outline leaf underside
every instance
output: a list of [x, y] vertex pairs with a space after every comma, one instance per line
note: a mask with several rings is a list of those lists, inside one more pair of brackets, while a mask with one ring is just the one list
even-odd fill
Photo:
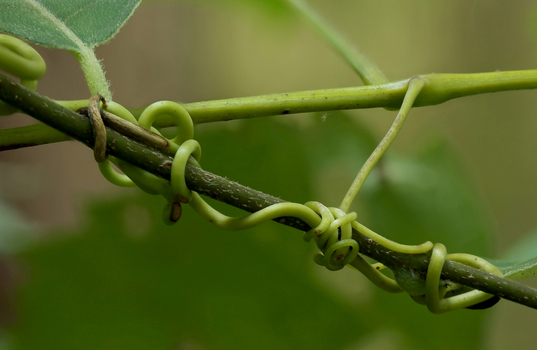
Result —
[[80, 51], [84, 45], [92, 48], [108, 41], [117, 33], [142, 0], [71, 0], [67, 1], [47, 0], [0, 0], [0, 30], [7, 32], [16, 36], [46, 47]]

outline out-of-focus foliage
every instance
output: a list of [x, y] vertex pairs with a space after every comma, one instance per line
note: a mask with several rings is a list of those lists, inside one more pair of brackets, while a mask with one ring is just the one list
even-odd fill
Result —
[[[481, 339], [481, 321], [486, 313], [463, 310], [438, 317], [403, 294], [393, 295], [375, 289], [355, 271], [325, 272], [311, 261], [313, 246], [303, 242], [300, 232], [271, 223], [243, 232], [220, 231], [186, 208], [182, 219], [172, 228], [159, 222], [163, 200], [132, 191], [115, 200], [94, 202], [90, 205], [86, 224], [75, 232], [65, 232], [63, 237], [27, 250], [18, 257], [26, 270], [27, 282], [19, 295], [20, 321], [12, 330], [15, 349], [53, 348], [58, 349], [241, 349], [352, 348], [359, 345], [382, 344], [396, 348], [475, 349]], [[317, 114], [311, 127], [301, 128], [269, 119], [239, 122], [233, 130], [212, 129], [199, 132], [199, 138], [205, 153], [202, 163], [208, 169], [273, 194], [299, 201], [310, 200], [320, 192], [329, 191], [333, 183], [315, 181], [315, 170], [341, 172], [343, 177], [350, 176], [369, 151], [367, 130], [343, 114], [335, 113], [325, 121]], [[450, 242], [482, 231], [482, 227], [469, 227], [467, 231], [460, 231], [460, 210], [466, 210], [467, 220], [480, 221], [475, 209], [468, 202], [454, 162], [445, 152], [436, 149], [427, 155], [414, 157], [405, 170], [414, 179], [399, 191], [393, 190], [396, 182], [388, 180], [403, 175], [404, 165], [383, 166], [385, 180], [369, 186], [364, 197], [372, 207], [370, 215], [362, 218], [384, 234], [410, 241], [421, 240], [425, 230], [446, 225], [435, 238]], [[463, 247], [483, 251], [472, 239]], [[401, 205], [383, 204], [389, 198]], [[419, 192], [422, 183], [432, 184]], [[457, 209], [441, 211], [442, 206]], [[410, 191], [413, 182], [418, 192]]]
[[202, 2], [207, 3], [212, 5], [231, 6], [236, 8], [239, 7], [254, 9], [256, 11], [260, 13], [267, 18], [276, 18], [284, 16], [290, 12], [290, 7], [286, 0], [174, 0], [180, 2]]

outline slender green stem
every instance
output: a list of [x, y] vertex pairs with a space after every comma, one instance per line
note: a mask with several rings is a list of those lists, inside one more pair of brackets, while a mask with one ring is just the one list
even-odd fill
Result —
[[494, 72], [467, 74], [429, 74], [420, 76], [425, 80], [425, 86], [413, 106], [428, 106], [440, 104], [452, 99], [480, 94], [514, 90], [535, 89], [537, 84], [537, 70], [524, 70], [520, 71], [514, 71]]
[[[183, 105], [191, 116], [195, 124], [199, 124], [257, 117], [335, 110], [376, 108], [382, 107], [395, 109], [400, 107], [407, 89], [409, 79], [381, 85], [304, 91], [208, 101], [189, 103]], [[420, 76], [424, 81], [425, 85], [414, 103], [414, 107], [419, 107], [439, 104], [455, 98], [479, 94], [513, 90], [532, 89], [537, 88], [537, 70], [527, 70], [525, 71], [514, 71], [468, 74], [432, 74]], [[58, 101], [63, 105], [74, 110], [87, 105], [87, 100], [77, 100], [73, 101]], [[174, 125], [174, 120], [165, 116], [156, 121], [155, 127], [168, 127]], [[20, 140], [20, 148], [30, 144], [35, 145], [32, 134], [26, 134], [26, 138]], [[18, 148], [17, 145], [0, 142], [0, 150]], [[55, 142], [53, 134], [48, 141], [44, 136], [45, 131], [40, 131], [41, 140], [46, 143]], [[5, 130], [0, 130], [0, 141], [4, 136]]]
[[[0, 99], [20, 109], [31, 116], [61, 131], [91, 147], [94, 142], [89, 119], [55, 103], [47, 98], [25, 88], [0, 73]], [[286, 202], [280, 199], [246, 187], [188, 164], [185, 175], [187, 186], [191, 190], [250, 212], [256, 212], [273, 204]], [[447, 261], [442, 270], [442, 278], [493, 294], [533, 308], [537, 308], [537, 290], [513, 281], [455, 262]], [[167, 154], [130, 139], [112, 129], [107, 128], [108, 154], [123, 160], [165, 179], [170, 180], [172, 158]], [[351, 237], [358, 242], [360, 253], [370, 257], [390, 268], [402, 268], [411, 269], [425, 278], [431, 254], [407, 254], [391, 250], [369, 238], [354, 228]], [[310, 226], [300, 219], [287, 217], [275, 219], [278, 222], [305, 231], [311, 230]]]
[[78, 61], [85, 76], [91, 95], [98, 94], [102, 95], [107, 100], [112, 100], [112, 94], [109, 87], [109, 83], [106, 78], [103, 67], [97, 58], [93, 50], [85, 46], [82, 46], [80, 51], [71, 51]]
[[[183, 105], [196, 124], [266, 116], [335, 110], [378, 108], [400, 108], [410, 79], [379, 85], [306, 91], [274, 94], [258, 96], [190, 103]], [[527, 70], [517, 71], [465, 74], [431, 74], [419, 76], [424, 80], [425, 85], [414, 103], [414, 107], [419, 107], [439, 104], [455, 98], [479, 94], [513, 90], [537, 89], [537, 70]], [[173, 125], [171, 118], [161, 118], [155, 126], [164, 127]]]
[[326, 21], [304, 1], [300, 0], [288, 0], [288, 3], [292, 5], [318, 32], [356, 71], [366, 85], [389, 83], [389, 80], [376, 65], [360, 52], [352, 45]]
[[34, 125], [0, 130], [0, 151], [10, 150], [15, 149], [46, 144], [71, 140], [72, 138], [47, 125], [41, 124], [36, 124]]
[[[401, 105], [407, 86], [407, 81], [398, 82], [381, 85], [315, 90], [273, 94], [258, 96], [189, 103], [183, 106], [189, 112], [196, 124], [256, 117], [336, 110], [389, 107], [397, 108]], [[167, 126], [172, 124], [166, 119], [161, 118], [159, 126]]]
[[358, 192], [372, 170], [393, 142], [400, 130], [416, 98], [419, 94], [424, 85], [424, 81], [419, 77], [410, 80], [403, 104], [392, 125], [385, 136], [364, 164], [355, 179], [351, 185], [340, 206], [341, 211], [348, 212], [351, 205]]

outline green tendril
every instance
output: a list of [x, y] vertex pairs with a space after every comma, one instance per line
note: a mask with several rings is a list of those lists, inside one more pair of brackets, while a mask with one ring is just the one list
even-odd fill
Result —
[[[161, 117], [173, 118], [177, 131], [176, 137], [166, 142], [167, 148], [175, 154], [171, 166], [170, 182], [123, 161], [110, 157], [98, 164], [104, 176], [112, 182], [121, 186], [130, 186], [134, 184], [147, 193], [155, 195], [162, 195], [167, 201], [163, 211], [163, 219], [166, 224], [173, 224], [179, 220], [182, 214], [182, 204], [188, 203], [198, 214], [218, 227], [227, 230], [244, 230], [274, 219], [285, 217], [296, 217], [309, 225], [311, 229], [304, 234], [304, 241], [314, 241], [321, 252], [314, 256], [314, 261], [330, 270], [338, 270], [347, 265], [358, 270], [376, 285], [386, 291], [396, 293], [405, 290], [418, 302], [426, 305], [431, 312], [440, 313], [463, 307], [470, 307], [489, 299], [490, 295], [479, 291], [462, 289], [457, 285], [441, 283], [440, 276], [445, 259], [452, 260], [496, 274], [501, 274], [498, 269], [483, 259], [467, 254], [447, 254], [444, 245], [428, 242], [418, 245], [404, 245], [390, 240], [372, 231], [357, 221], [357, 213], [347, 213], [344, 208], [348, 208], [361, 185], [373, 167], [394, 139], [424, 83], [420, 78], [410, 80], [405, 99], [395, 121], [390, 130], [361, 170], [355, 182], [347, 194], [340, 208], [327, 207], [318, 202], [309, 202], [302, 204], [288, 202], [275, 204], [254, 213], [240, 217], [229, 217], [219, 212], [202, 199], [200, 195], [187, 187], [185, 179], [185, 165], [189, 163], [200, 168], [201, 146], [193, 138], [194, 134], [193, 123], [187, 111], [179, 104], [168, 101], [163, 101], [153, 104], [143, 111], [139, 119], [140, 126], [159, 135], [157, 130], [150, 125]], [[423, 254], [432, 250], [430, 264], [425, 278], [404, 269], [393, 269], [395, 280], [379, 272], [387, 267], [380, 263], [370, 264], [360, 255], [358, 242], [352, 238], [353, 230], [361, 232], [369, 239], [394, 251], [406, 254]], [[127, 127], [125, 134], [139, 134], [137, 120], [125, 109], [118, 104], [110, 103], [104, 107], [127, 121], [133, 127]], [[126, 175], [119, 174], [111, 168], [111, 160]], [[149, 137], [145, 142], [151, 143]]]
[[[133, 187], [137, 185], [126, 175], [120, 173], [113, 169], [112, 163], [118, 166], [118, 160], [114, 157], [105, 155], [106, 149], [102, 151], [105, 154], [98, 160], [97, 151], [94, 149], [99, 168], [103, 177], [113, 184], [122, 187]], [[136, 120], [129, 111], [122, 106], [114, 102], [109, 102], [99, 95], [94, 95], [87, 104], [89, 109], [90, 119], [95, 123], [94, 119], [96, 114], [101, 115], [99, 108], [99, 102], [102, 102], [104, 108], [121, 118], [134, 124], [138, 124]], [[106, 134], [103, 135], [96, 132], [96, 142], [98, 137], [102, 138], [106, 141]], [[77, 103], [72, 106], [73, 107], [81, 105]], [[94, 132], [96, 131], [94, 125]], [[106, 148], [106, 142], [104, 147]]]
[[[184, 141], [176, 152], [172, 165], [172, 171], [171, 176], [174, 181], [172, 181], [172, 188], [176, 197], [177, 197], [180, 202], [185, 203], [189, 203], [192, 198], [192, 191], [187, 187], [185, 179], [185, 169], [187, 162], [193, 163], [195, 166], [199, 167], [199, 162], [201, 155], [201, 148], [198, 142], [192, 139]], [[194, 159], [189, 158], [192, 155]]]
[[484, 302], [494, 296], [477, 290], [474, 290], [445, 298], [444, 297], [451, 287], [448, 286], [441, 286], [440, 281], [441, 271], [446, 260], [456, 261], [503, 277], [501, 272], [496, 267], [485, 260], [469, 254], [448, 254], [444, 245], [440, 243], [436, 243], [433, 248], [425, 282], [425, 302], [429, 310], [433, 313], [442, 313], [460, 308], [466, 308]]
[[[0, 33], [0, 69], [20, 79], [20, 84], [34, 91], [37, 89], [37, 81], [43, 77], [46, 72], [46, 66], [45, 62], [38, 52], [25, 42], [17, 38]], [[0, 100], [0, 115], [9, 115], [17, 112], [17, 109]]]
[[354, 199], [370, 173], [392, 143], [400, 130], [415, 100], [418, 96], [425, 83], [421, 77], [416, 77], [409, 80], [408, 84], [408, 88], [403, 101], [401, 108], [392, 125], [385, 136], [362, 167], [354, 181], [351, 185], [340, 206], [343, 211], [348, 211]]
[[113, 184], [120, 187], [133, 187], [137, 185], [126, 175], [119, 173], [113, 169], [111, 164], [117, 160], [112, 157], [108, 157], [114, 159], [108, 159], [108, 161], [98, 163], [99, 168], [103, 177]]
[[193, 138], [194, 132], [194, 125], [192, 119], [188, 113], [180, 104], [169, 101], [161, 101], [152, 104], [143, 111], [138, 120], [139, 125], [158, 134], [159, 134], [158, 130], [150, 126], [159, 118], [168, 116], [172, 118], [173, 122], [177, 127], [177, 132], [176, 136], [173, 140], [169, 140], [173, 146], [169, 148], [173, 151], [176, 151], [181, 144], [186, 141]]
[[[339, 270], [356, 259], [359, 250], [358, 243], [352, 239], [352, 224], [357, 217], [356, 213], [347, 214], [338, 208], [328, 208], [317, 202], [309, 202], [305, 205], [293, 203], [280, 203], [244, 217], [229, 217], [217, 211], [208, 204], [196, 193], [188, 189], [185, 180], [185, 167], [187, 163], [200, 167], [201, 148], [198, 142], [192, 138], [194, 133], [193, 123], [187, 111], [179, 104], [168, 101], [162, 101], [153, 104], [143, 111], [138, 121], [141, 126], [149, 130], [153, 122], [164, 116], [173, 118], [177, 127], [177, 135], [170, 141], [170, 150], [176, 149], [171, 171], [171, 182], [166, 181], [120, 160], [114, 160], [115, 164], [120, 168], [131, 181], [147, 193], [163, 195], [168, 202], [163, 211], [164, 221], [169, 224], [176, 222], [182, 213], [181, 203], [187, 203], [203, 217], [222, 229], [231, 230], [243, 230], [273, 219], [280, 217], [290, 216], [299, 218], [314, 228], [305, 234], [305, 240], [314, 239], [323, 254], [316, 257], [315, 261], [331, 270]], [[116, 179], [117, 175], [113, 175], [111, 167], [103, 162], [100, 167], [106, 178], [117, 184], [124, 185], [125, 178]], [[111, 104], [106, 109], [112, 110], [125, 119], [134, 120], [129, 115], [127, 111]], [[157, 129], [152, 130], [157, 133]]]
[[[406, 91], [399, 112], [388, 132], [362, 167], [338, 208], [328, 207], [313, 201], [301, 204], [287, 202], [275, 204], [254, 213], [240, 217], [228, 217], [212, 207], [186, 185], [185, 168], [187, 163], [200, 168], [201, 147], [194, 137], [194, 123], [188, 111], [180, 104], [168, 101], [157, 102], [147, 107], [137, 120], [126, 108], [95, 94], [89, 101], [56, 101], [71, 110], [86, 108], [92, 127], [94, 139], [94, 156], [104, 177], [115, 185], [126, 187], [136, 186], [150, 194], [163, 196], [167, 202], [163, 211], [164, 222], [172, 225], [182, 216], [182, 204], [188, 203], [198, 214], [218, 227], [227, 230], [244, 230], [274, 219], [285, 217], [297, 217], [312, 228], [304, 234], [304, 241], [314, 241], [321, 252], [314, 257], [315, 262], [331, 270], [338, 270], [348, 265], [358, 270], [376, 285], [389, 292], [400, 292], [404, 290], [416, 301], [425, 305], [432, 313], [442, 313], [456, 309], [478, 307], [493, 296], [441, 279], [442, 270], [446, 260], [457, 262], [503, 277], [499, 269], [482, 258], [468, 254], [448, 254], [444, 244], [427, 242], [419, 245], [403, 245], [379, 235], [358, 222], [356, 212], [348, 212], [357, 194], [372, 170], [395, 139], [415, 101], [417, 105], [435, 104], [461, 95], [503, 90], [496, 78], [501, 73], [513, 80], [521, 73], [515, 72], [481, 74], [477, 77], [489, 77], [489, 81], [479, 89], [467, 84], [466, 78], [456, 75], [429, 75], [387, 85], [401, 87], [401, 92]], [[107, 155], [106, 124], [126, 135], [157, 149], [173, 154], [170, 182], [126, 162]], [[45, 62], [36, 50], [17, 38], [0, 34], [0, 69], [19, 78], [21, 84], [35, 91], [38, 81], [46, 72]], [[394, 280], [379, 271], [388, 268], [380, 263], [369, 264], [360, 254], [358, 242], [351, 237], [355, 229], [369, 239], [393, 251], [406, 254], [431, 254], [425, 279], [414, 271], [400, 267], [392, 268]], [[348, 44], [310, 8], [300, 0], [287, 0], [300, 10], [358, 72], [366, 84], [388, 82], [383, 74], [362, 55], [348, 48]], [[109, 98], [111, 94], [100, 64], [91, 51], [76, 54], [89, 80], [90, 90], [101, 91]], [[152, 124], [160, 118], [178, 127], [174, 139], [165, 139]], [[0, 100], [0, 115], [13, 114], [16, 109]], [[246, 98], [239, 101], [245, 114], [253, 114], [243, 107]], [[308, 106], [301, 106], [306, 112], [313, 102], [308, 101]], [[113, 169], [112, 163], [124, 173], [122, 174]], [[251, 97], [252, 103], [257, 104], [256, 99]], [[533, 86], [534, 82], [530, 81], [526, 85]], [[448, 92], [454, 89], [458, 94]], [[364, 89], [355, 91], [371, 91]]]

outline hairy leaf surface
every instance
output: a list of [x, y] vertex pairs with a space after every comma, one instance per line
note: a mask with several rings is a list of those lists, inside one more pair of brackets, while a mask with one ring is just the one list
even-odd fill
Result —
[[109, 40], [117, 33], [142, 0], [71, 0], [67, 1], [47, 0], [0, 0], [0, 30], [28, 40], [37, 44], [48, 47], [77, 51], [81, 51], [84, 46], [92, 48]]

